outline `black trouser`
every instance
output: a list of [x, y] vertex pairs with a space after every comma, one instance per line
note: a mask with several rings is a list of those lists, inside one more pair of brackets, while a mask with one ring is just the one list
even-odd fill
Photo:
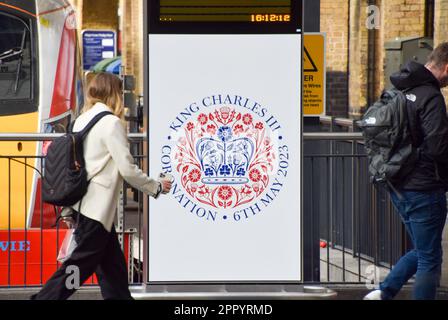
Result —
[[111, 233], [107, 232], [101, 223], [88, 218], [78, 213], [78, 225], [75, 232], [75, 238], [78, 244], [71, 256], [54, 274], [39, 293], [32, 297], [33, 300], [65, 300], [75, 293], [76, 289], [71, 289], [67, 283], [73, 283], [73, 267], [78, 267], [80, 279], [79, 284], [84, 284], [89, 277], [96, 273], [104, 300], [128, 300], [132, 299], [128, 286], [127, 269], [125, 259], [119, 243], [114, 226]]

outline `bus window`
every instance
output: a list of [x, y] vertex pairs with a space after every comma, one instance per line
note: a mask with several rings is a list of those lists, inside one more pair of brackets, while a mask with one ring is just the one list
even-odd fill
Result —
[[9, 14], [0, 12], [0, 116], [21, 114], [33, 112], [37, 112], [37, 104], [34, 92], [35, 80], [35, 74], [33, 56], [33, 47], [31, 23]]

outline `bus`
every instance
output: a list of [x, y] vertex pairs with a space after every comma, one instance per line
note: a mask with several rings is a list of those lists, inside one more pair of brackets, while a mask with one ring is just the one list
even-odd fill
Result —
[[[64, 133], [71, 122], [77, 117], [84, 102], [84, 78], [75, 9], [68, 0], [0, 0], [0, 133]], [[42, 286], [58, 268], [57, 255], [67, 230], [63, 223], [56, 225], [59, 208], [43, 203], [41, 195], [41, 184], [43, 159], [50, 142], [0, 141], [0, 287], [13, 287]], [[132, 271], [132, 232], [125, 232], [122, 238], [125, 258]], [[86, 284], [97, 284], [96, 277], [92, 277]]]
[[[58, 133], [65, 132], [67, 126], [77, 113], [82, 103], [82, 69], [78, 41], [75, 10], [67, 0], [0, 0], [0, 133]], [[51, 228], [55, 221], [56, 215], [55, 208], [41, 203], [40, 189], [42, 169], [41, 161], [37, 158], [45, 148], [46, 142], [22, 142], [0, 142], [0, 230], [19, 230], [29, 228]]]

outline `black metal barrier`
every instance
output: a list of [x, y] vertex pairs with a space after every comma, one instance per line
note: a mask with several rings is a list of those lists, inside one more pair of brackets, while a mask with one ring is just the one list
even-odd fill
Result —
[[317, 125], [309, 126], [305, 135], [304, 148], [304, 189], [305, 255], [304, 259], [305, 269], [305, 281], [324, 283], [367, 283], [376, 279], [372, 277], [378, 268], [384, 275], [409, 248], [409, 243], [403, 226], [391, 203], [387, 190], [371, 184], [368, 175], [368, 165], [361, 134], [354, 132], [354, 121], [323, 118]]
[[[381, 268], [386, 272], [409, 247], [405, 232], [398, 216], [394, 211], [386, 191], [371, 186], [367, 172], [367, 160], [359, 133], [353, 133], [351, 122], [343, 121], [338, 124], [332, 121], [319, 123], [314, 133], [306, 132], [304, 142], [304, 174], [303, 178], [304, 190], [304, 283], [321, 284], [356, 284], [370, 282], [373, 268]], [[0, 240], [0, 288], [41, 286], [47, 276], [47, 254], [44, 248], [50, 248], [53, 252], [49, 255], [55, 257], [59, 246], [49, 242], [46, 237], [49, 226], [44, 220], [44, 214], [39, 216], [39, 222], [33, 226], [28, 223], [22, 231], [21, 243], [17, 242], [13, 235], [18, 230], [12, 226], [11, 214], [14, 210], [13, 189], [17, 190], [15, 172], [23, 172], [19, 175], [23, 182], [23, 195], [20, 201], [29, 202], [27, 198], [30, 175], [43, 176], [42, 165], [45, 160], [43, 156], [11, 156], [3, 155], [0, 159], [2, 172], [0, 177], [7, 180], [2, 184], [6, 189], [1, 196], [6, 211], [0, 212], [3, 223], [3, 236]], [[143, 233], [144, 195], [125, 184], [118, 208], [116, 226], [125, 254], [128, 258], [129, 284], [143, 284]], [[131, 147], [136, 163], [141, 167], [145, 158], [143, 150], [144, 136], [134, 137]], [[0, 135], [0, 141], [49, 141], [49, 136], [15, 136]], [[33, 232], [37, 234], [40, 247], [39, 257], [32, 257], [26, 246]], [[34, 211], [44, 212], [44, 205], [38, 193]], [[21, 266], [14, 265], [14, 260], [19, 256], [21, 260]], [[27, 209], [23, 209], [23, 219], [28, 220]], [[38, 282], [29, 279], [38, 272]], [[59, 231], [53, 241], [60, 243]], [[51, 261], [56, 269], [56, 261]], [[96, 284], [91, 280], [90, 285]]]
[[[0, 160], [0, 256], [0, 288], [21, 288], [42, 286], [51, 275], [60, 265], [56, 258], [67, 229], [62, 221], [56, 224], [57, 217], [62, 209], [44, 203], [40, 189], [42, 179], [45, 174], [44, 167], [45, 157], [41, 155], [25, 155], [15, 156], [1, 155]], [[129, 284], [134, 285], [143, 284], [143, 211], [144, 195], [124, 183], [119, 200], [115, 225], [128, 265]], [[0, 143], [9, 143], [8, 150], [12, 150], [11, 146], [20, 145], [30, 142], [42, 142], [54, 139], [58, 135], [25, 135], [14, 138], [14, 135], [2, 135]], [[143, 138], [132, 141], [131, 146], [136, 164], [141, 168], [145, 157], [143, 153]], [[96, 278], [92, 277], [85, 285], [96, 285]]]

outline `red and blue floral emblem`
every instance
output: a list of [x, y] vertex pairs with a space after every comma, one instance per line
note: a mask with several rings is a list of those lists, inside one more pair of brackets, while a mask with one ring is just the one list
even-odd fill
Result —
[[194, 201], [218, 209], [234, 209], [253, 202], [262, 196], [270, 184], [270, 179], [274, 171], [274, 164], [278, 156], [271, 137], [272, 131], [263, 122], [255, 120], [254, 116], [249, 113], [239, 112], [234, 108], [228, 107], [220, 107], [211, 112], [201, 113], [194, 119], [186, 123], [182, 130], [175, 149], [175, 169], [179, 174], [182, 187]]

